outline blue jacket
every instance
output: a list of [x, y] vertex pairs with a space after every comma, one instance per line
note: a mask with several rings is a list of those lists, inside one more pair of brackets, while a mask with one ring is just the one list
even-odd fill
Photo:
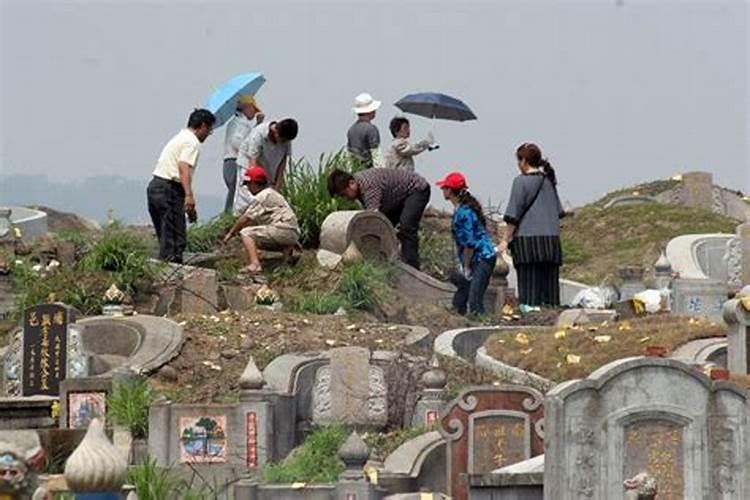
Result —
[[456, 245], [456, 249], [459, 262], [463, 265], [464, 259], [463, 253], [465, 248], [470, 248], [474, 249], [472, 264], [476, 263], [481, 259], [488, 260], [496, 256], [496, 252], [495, 247], [486, 229], [481, 224], [475, 212], [465, 204], [462, 204], [457, 207], [453, 215], [451, 228]]

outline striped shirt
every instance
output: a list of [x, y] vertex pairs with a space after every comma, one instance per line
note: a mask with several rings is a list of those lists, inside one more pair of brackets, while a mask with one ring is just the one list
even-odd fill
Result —
[[353, 176], [359, 187], [358, 199], [366, 209], [378, 210], [382, 212], [387, 213], [401, 206], [408, 196], [429, 189], [429, 184], [423, 177], [415, 173], [403, 170], [385, 169], [368, 169], [355, 173]]

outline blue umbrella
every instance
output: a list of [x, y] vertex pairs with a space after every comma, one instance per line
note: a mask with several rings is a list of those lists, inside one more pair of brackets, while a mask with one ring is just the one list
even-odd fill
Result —
[[260, 73], [248, 73], [238, 75], [226, 82], [214, 91], [209, 97], [204, 107], [216, 115], [216, 122], [214, 126], [218, 128], [228, 121], [236, 111], [237, 98], [242, 95], [253, 95], [258, 91], [265, 81], [264, 76]]
[[434, 118], [460, 121], [475, 120], [477, 117], [468, 106], [459, 99], [440, 93], [418, 93], [405, 96], [394, 104], [403, 112], [410, 113], [429, 118]]

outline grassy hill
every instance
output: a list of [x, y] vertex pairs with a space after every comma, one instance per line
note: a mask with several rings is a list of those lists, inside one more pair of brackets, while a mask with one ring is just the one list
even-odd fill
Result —
[[563, 220], [562, 234], [565, 263], [561, 274], [566, 278], [590, 284], [598, 284], [605, 280], [618, 281], [617, 268], [627, 265], [643, 265], [651, 269], [668, 242], [676, 236], [694, 233], [734, 233], [738, 221], [709, 211], [676, 205], [653, 203], [604, 209], [601, 200], [577, 209], [575, 216]]

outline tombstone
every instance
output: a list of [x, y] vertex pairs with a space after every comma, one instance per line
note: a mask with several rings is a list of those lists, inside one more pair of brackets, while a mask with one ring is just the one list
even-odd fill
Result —
[[4, 246], [13, 245], [15, 242], [15, 236], [13, 232], [12, 225], [10, 218], [12, 211], [9, 207], [0, 207], [0, 247]]
[[623, 301], [632, 299], [637, 294], [646, 289], [643, 283], [644, 270], [642, 266], [626, 266], [620, 269], [620, 275], [623, 281], [623, 282], [620, 288], [620, 300]]
[[652, 357], [621, 359], [602, 367], [585, 379], [562, 383], [548, 392], [544, 403], [546, 444], [544, 498], [548, 500], [609, 499], [623, 498], [623, 485], [625, 480], [643, 472], [653, 476], [658, 484], [658, 499], [724, 500], [748, 498], [748, 452], [747, 397], [745, 391], [727, 381], [713, 381], [688, 365], [675, 360]]
[[96, 418], [106, 425], [107, 399], [112, 393], [112, 379], [108, 377], [81, 377], [64, 379], [60, 384], [60, 406], [59, 427], [72, 429], [87, 428], [92, 420]]
[[748, 330], [750, 329], [750, 287], [746, 287], [738, 294], [737, 298], [727, 301], [723, 307], [723, 318], [728, 327], [727, 342], [727, 367], [729, 371], [738, 374], [748, 374], [750, 366], [750, 350]]
[[59, 394], [59, 386], [61, 381], [66, 378], [68, 370], [68, 326], [71, 320], [70, 309], [61, 304], [41, 304], [25, 309], [23, 324], [21, 372], [21, 392], [22, 396], [42, 395], [55, 396]]
[[313, 391], [313, 421], [317, 424], [325, 424], [342, 423], [346, 425], [380, 428], [387, 424], [387, 388], [383, 369], [369, 364], [370, 353], [367, 349], [359, 347], [343, 347], [331, 350], [330, 365], [320, 367], [316, 373]]
[[739, 242], [740, 252], [741, 282], [740, 286], [742, 286], [750, 284], [750, 222], [746, 222], [737, 226], [737, 235]]
[[713, 320], [719, 320], [722, 315], [722, 307], [728, 296], [728, 286], [726, 282], [707, 279], [677, 278], [672, 283], [672, 304], [671, 309], [674, 314], [685, 315], [697, 317], [706, 317]]
[[321, 264], [327, 267], [335, 267], [348, 251], [348, 258], [355, 258], [350, 254], [359, 254], [363, 259], [387, 262], [391, 262], [397, 258], [399, 245], [395, 231], [389, 220], [380, 212], [365, 210], [361, 211], [336, 211], [327, 216], [321, 225], [320, 244], [318, 259]]
[[457, 398], [450, 402], [439, 417], [439, 431], [447, 441], [447, 475], [448, 491], [455, 500], [467, 500], [469, 496], [468, 475], [485, 473], [544, 453], [544, 444], [542, 394], [535, 389], [514, 385], [470, 387], [461, 392]]
[[682, 199], [682, 203], [687, 206], [707, 210], [713, 210], [713, 189], [712, 174], [705, 172], [690, 172], [683, 174], [682, 180], [683, 182]]

